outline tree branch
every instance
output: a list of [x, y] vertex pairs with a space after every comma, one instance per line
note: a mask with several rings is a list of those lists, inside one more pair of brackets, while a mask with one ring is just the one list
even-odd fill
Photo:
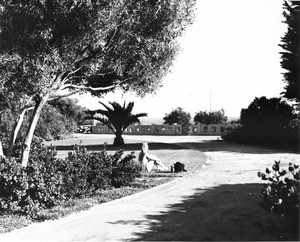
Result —
[[60, 90], [61, 90], [69, 88], [79, 89], [83, 90], [100, 91], [104, 91], [116, 88], [117, 87], [131, 79], [133, 78], [131, 77], [129, 78], [127, 78], [121, 81], [119, 81], [112, 85], [104, 87], [95, 87], [80, 85], [70, 84], [66, 84], [62, 86], [61, 86]]
[[67, 81], [70, 76], [74, 74], [82, 68], [84, 67], [82, 66], [80, 66], [80, 67], [76, 69], [73, 71], [69, 72], [66, 76], [66, 77], [63, 78], [62, 83], [63, 84]]
[[56, 99], [65, 98], [71, 96], [80, 92], [80, 90], [76, 90], [76, 91], [71, 92], [67, 94], [55, 96], [48, 99], [50, 100], [47, 101], [51, 101]]
[[62, 89], [73, 88], [78, 89], [82, 89], [96, 91], [104, 91], [112, 89], [116, 87], [117, 87], [118, 84], [113, 85], [105, 87], [97, 87], [83, 86], [71, 84], [67, 84], [63, 86], [62, 85]]
[[[61, 98], [65, 98], [73, 95], [80, 92], [80, 90], [76, 90], [76, 91], [68, 93], [69, 94], [59, 95], [48, 99], [48, 101], [50, 101]], [[31, 106], [23, 109], [26, 111], [24, 112], [34, 109], [35, 106]]]

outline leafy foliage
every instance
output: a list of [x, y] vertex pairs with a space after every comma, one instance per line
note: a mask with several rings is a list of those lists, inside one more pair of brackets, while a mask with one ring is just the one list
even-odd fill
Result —
[[221, 110], [209, 112], [205, 111], [200, 111], [194, 115], [194, 122], [196, 123], [200, 123], [208, 125], [209, 124], [213, 124], [226, 123], [228, 118], [225, 115], [225, 113], [223, 109], [221, 109]]
[[[78, 105], [77, 105], [75, 100], [69, 99], [67, 98], [62, 100], [54, 100], [45, 105], [35, 131], [34, 135], [45, 140], [62, 139], [68, 137], [77, 130], [77, 125], [81, 123], [82, 119], [85, 115], [84, 111], [85, 109]], [[14, 113], [11, 109], [7, 108], [1, 115], [0, 130], [2, 137], [0, 137], [4, 143], [4, 147], [7, 147], [12, 129], [13, 123], [16, 117]], [[19, 133], [18, 140], [25, 136], [26, 131], [29, 121], [27, 116], [24, 121]]]
[[174, 124], [172, 123], [182, 124], [182, 133], [186, 135], [189, 131], [189, 126], [191, 118], [191, 115], [183, 110], [181, 107], [176, 108], [178, 109], [173, 109], [169, 114], [165, 114], [164, 120], [164, 124]]
[[6, 146], [8, 145], [11, 128], [13, 125], [13, 117], [12, 113], [8, 110], [4, 110], [0, 115], [0, 139], [3, 143], [4, 146]]
[[243, 125], [250, 128], [254, 127], [258, 129], [264, 130], [269, 128], [270, 126], [273, 131], [277, 130], [282, 131], [290, 126], [291, 120], [296, 117], [293, 111], [293, 107], [289, 105], [284, 101], [279, 98], [272, 98], [268, 99], [265, 97], [261, 97], [259, 98], [255, 98], [250, 104], [247, 109], [242, 109], [241, 116], [240, 120]]
[[300, 80], [300, 45], [299, 41], [300, 37], [300, 2], [296, 1], [285, 1], [283, 6], [285, 10], [283, 14], [285, 18], [285, 22], [288, 26], [287, 31], [284, 36], [281, 40], [282, 44], [280, 44], [283, 50], [281, 53], [281, 65], [287, 72], [283, 73], [284, 79], [283, 81], [286, 83], [284, 94], [285, 97], [289, 99], [294, 100], [299, 104], [300, 100], [300, 88], [299, 84]]
[[92, 111], [86, 111], [90, 116], [86, 117], [86, 119], [94, 119], [99, 121], [105, 125], [113, 131], [116, 136], [114, 140], [114, 145], [118, 146], [120, 145], [124, 145], [124, 141], [122, 137], [122, 134], [127, 127], [132, 124], [136, 123], [140, 123], [139, 118], [147, 116], [147, 113], [131, 114], [134, 106], [134, 102], [129, 102], [127, 106], [125, 101], [122, 107], [118, 102], [110, 102], [111, 107], [101, 102], [98, 102], [103, 105], [105, 109], [100, 109]]
[[[35, 108], [25, 137], [22, 158], [22, 164], [26, 167], [30, 150], [32, 137], [43, 106], [50, 98], [60, 96], [62, 90], [68, 90], [73, 92], [88, 91], [100, 96], [104, 93], [112, 90], [118, 86], [125, 91], [133, 91], [142, 96], [146, 94], [155, 92], [161, 84], [162, 78], [168, 71], [179, 49], [177, 39], [192, 21], [195, 4], [196, 0], [158, 0], [128, 1], [124, 0], [102, 1], [53, 0], [39, 1], [8, 0], [0, 2], [0, 87], [14, 80], [19, 91], [24, 87], [31, 86], [26, 92], [20, 92], [26, 103], [30, 101], [34, 102]], [[5, 71], [7, 66], [16, 67], [18, 71]]]
[[268, 182], [262, 190], [262, 196], [263, 200], [261, 204], [268, 211], [274, 212], [282, 217], [284, 217], [289, 224], [287, 225], [293, 225], [297, 229], [299, 229], [299, 190], [300, 172], [299, 165], [289, 163], [288, 169], [284, 169], [280, 167], [280, 161], [275, 161], [271, 168], [266, 168], [265, 172], [258, 172], [258, 176], [263, 180]]
[[49, 104], [58, 110], [64, 116], [73, 122], [74, 122], [78, 125], [79, 125], [83, 124], [83, 120], [86, 115], [85, 113], [86, 109], [87, 108], [81, 107], [83, 106], [78, 105], [78, 100], [74, 98], [58, 98], [60, 99], [56, 99], [49, 101]]
[[262, 144], [267, 144], [296, 145], [298, 141], [298, 123], [296, 120], [297, 115], [293, 113], [293, 108], [284, 101], [283, 101], [278, 98], [267, 99], [267, 97], [255, 98], [253, 102], [249, 105], [247, 109], [242, 109], [240, 120], [240, 124], [236, 124], [228, 128], [222, 136], [223, 139], [229, 141], [236, 141], [245, 143]]
[[[1, 2], [0, 20], [1, 24], [0, 39], [1, 55], [6, 56], [7, 60], [15, 59], [20, 63], [19, 74], [15, 77], [28, 76], [28, 81], [25, 77], [23, 82], [34, 84], [32, 91], [38, 95], [42, 94], [42, 87], [47, 87], [54, 93], [61, 88], [72, 88], [78, 84], [90, 87], [104, 87], [121, 82], [124, 90], [134, 90], [141, 94], [154, 91], [160, 85], [161, 77], [166, 74], [178, 50], [176, 39], [193, 20], [193, 11], [195, 4], [195, 0], [172, 0], [154, 1], [150, 0], [136, 1], [71, 1], [67, 0], [61, 1], [52, 0], [35, 2], [10, 0]], [[53, 82], [54, 77], [61, 85]], [[94, 95], [98, 93], [93, 90]]]
[[67, 138], [70, 134], [75, 132], [77, 129], [77, 125], [73, 117], [69, 117], [60, 112], [59, 108], [55, 108], [51, 105], [46, 104], [43, 110], [35, 131], [35, 135], [42, 138], [46, 140], [51, 140]]
[[18, 160], [14, 158], [8, 159], [1, 157], [0, 164], [0, 210], [10, 212], [22, 213], [34, 218], [37, 216], [39, 210], [43, 208], [48, 208], [57, 204], [64, 198], [61, 190], [63, 183], [63, 178], [61, 173], [56, 172], [55, 167], [55, 163], [59, 161], [55, 157], [56, 153], [55, 149], [43, 147], [42, 149], [36, 148], [31, 155], [29, 166], [26, 168], [22, 168]]
[[116, 187], [129, 186], [135, 179], [136, 178], [141, 176], [142, 168], [141, 166], [133, 162], [133, 158], [135, 157], [132, 153], [126, 156], [122, 159], [121, 158], [122, 154], [123, 156], [123, 151], [121, 150], [117, 152], [116, 152], [114, 156], [112, 172], [111, 179], [111, 183], [113, 187]]
[[61, 167], [65, 175], [64, 181], [65, 187], [65, 192], [68, 197], [80, 197], [85, 196], [92, 193], [98, 189], [103, 189], [107, 188], [111, 186], [111, 181], [110, 181], [112, 166], [112, 160], [110, 156], [104, 151], [100, 153], [89, 153], [85, 147], [79, 146], [75, 146], [73, 152], [69, 152], [68, 157], [62, 162]]
[[25, 214], [33, 218], [39, 217], [39, 213], [41, 209], [53, 207], [64, 200], [92, 195], [98, 190], [116, 187], [126, 186], [133, 182], [135, 178], [140, 176], [142, 168], [133, 161], [133, 154], [123, 157], [123, 151], [118, 151], [112, 155], [108, 154], [105, 150], [101, 152], [88, 152], [84, 146], [75, 146], [73, 152], [69, 152], [68, 157], [61, 159], [56, 159], [56, 151], [54, 147], [45, 147], [39, 142], [37, 142], [31, 152], [29, 165], [25, 168], [21, 167], [19, 160], [15, 158], [6, 159], [0, 156], [0, 211]]

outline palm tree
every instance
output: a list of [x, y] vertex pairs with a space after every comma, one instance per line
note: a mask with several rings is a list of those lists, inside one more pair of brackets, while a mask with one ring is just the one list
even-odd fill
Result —
[[[99, 121], [105, 125], [113, 131], [115, 135], [114, 144], [115, 146], [119, 146], [124, 145], [124, 141], [122, 137], [123, 131], [130, 125], [134, 123], [140, 123], [139, 118], [147, 116], [147, 113], [132, 114], [133, 107], [135, 102], [129, 102], [127, 106], [125, 101], [122, 107], [118, 102], [108, 102], [113, 107], [110, 107], [101, 102], [98, 102], [105, 107], [105, 110], [101, 109], [95, 110], [94, 111], [88, 110], [86, 114], [91, 115], [84, 119], [94, 119]], [[100, 114], [100, 116], [94, 117], [95, 114]]]

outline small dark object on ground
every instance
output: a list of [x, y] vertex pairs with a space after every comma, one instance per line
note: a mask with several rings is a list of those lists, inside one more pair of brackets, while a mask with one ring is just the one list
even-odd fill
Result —
[[185, 170], [184, 164], [180, 162], [176, 162], [175, 164], [171, 166], [171, 172], [176, 172], [174, 173], [183, 172], [187, 172], [187, 170]]

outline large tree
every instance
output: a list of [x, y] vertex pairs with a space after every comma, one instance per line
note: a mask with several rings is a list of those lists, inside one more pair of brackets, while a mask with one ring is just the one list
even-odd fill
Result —
[[196, 123], [200, 123], [208, 125], [209, 124], [213, 124], [226, 123], [228, 118], [225, 116], [225, 112], [223, 109], [216, 111], [209, 111], [211, 112], [204, 111], [200, 111], [194, 115], [194, 122]]
[[241, 110], [240, 122], [230, 127], [222, 136], [223, 139], [227, 141], [233, 141], [245, 143], [260, 144], [268, 145], [275, 144], [283, 147], [287, 146], [299, 149], [298, 143], [299, 137], [296, 122], [297, 115], [295, 114], [292, 106], [280, 98], [271, 98], [269, 99], [264, 96], [260, 97], [257, 97], [251, 102], [247, 108]]
[[[55, 0], [35, 0], [31, 1], [15, 0], [7, 0], [0, 3], [0, 62], [0, 67], [12, 64], [18, 66], [18, 76], [13, 75], [19, 86], [19, 90], [23, 85], [32, 87], [28, 93], [24, 93], [24, 108], [19, 112], [20, 116], [26, 108], [28, 103], [33, 102], [34, 108], [23, 146], [22, 159], [22, 165], [27, 166], [28, 159], [32, 137], [42, 109], [46, 102], [50, 99], [59, 96], [62, 90], [79, 91], [79, 90], [90, 91], [95, 95], [112, 90], [118, 86], [126, 91], [134, 91], [140, 95], [150, 92], [154, 92], [161, 84], [161, 79], [167, 72], [178, 50], [178, 45], [176, 40], [193, 18], [193, 11], [195, 4], [195, 0], [103, 0], [99, 1]], [[0, 76], [1, 81], [9, 81], [9, 78], [4, 79]]]
[[293, 112], [293, 108], [284, 101], [279, 98], [271, 98], [269, 99], [264, 96], [259, 98], [255, 98], [246, 109], [242, 109], [241, 112], [240, 121], [242, 125], [250, 130], [255, 130], [259, 133], [260, 132], [266, 132], [268, 129], [272, 132], [282, 132], [290, 127], [290, 122], [297, 116]]
[[164, 120], [164, 124], [170, 124], [170, 125], [175, 123], [180, 124], [182, 124], [182, 132], [184, 135], [188, 134], [191, 117], [190, 113], [188, 113], [185, 111], [180, 107], [177, 108], [172, 110], [169, 114], [165, 114]]
[[99, 121], [105, 125], [113, 131], [115, 135], [114, 144], [115, 146], [119, 146], [124, 145], [124, 141], [122, 137], [122, 134], [127, 127], [132, 124], [136, 123], [140, 123], [139, 118], [147, 116], [147, 114], [145, 113], [134, 114], [132, 113], [134, 105], [134, 102], [129, 102], [127, 106], [125, 101], [123, 106], [116, 102], [110, 102], [111, 107], [110, 107], [102, 102], [98, 102], [103, 105], [105, 109], [100, 109], [92, 111], [91, 110], [87, 111], [87, 114], [92, 115], [85, 118], [88, 119], [94, 119]]
[[283, 73], [284, 79], [283, 81], [286, 83], [285, 90], [283, 93], [285, 97], [291, 100], [296, 101], [299, 105], [300, 101], [300, 1], [285, 1], [283, 6], [285, 10], [283, 14], [285, 18], [285, 22], [287, 25], [287, 31], [284, 36], [281, 40], [282, 44], [279, 45], [283, 48], [283, 52], [281, 52], [281, 65], [287, 72]]

